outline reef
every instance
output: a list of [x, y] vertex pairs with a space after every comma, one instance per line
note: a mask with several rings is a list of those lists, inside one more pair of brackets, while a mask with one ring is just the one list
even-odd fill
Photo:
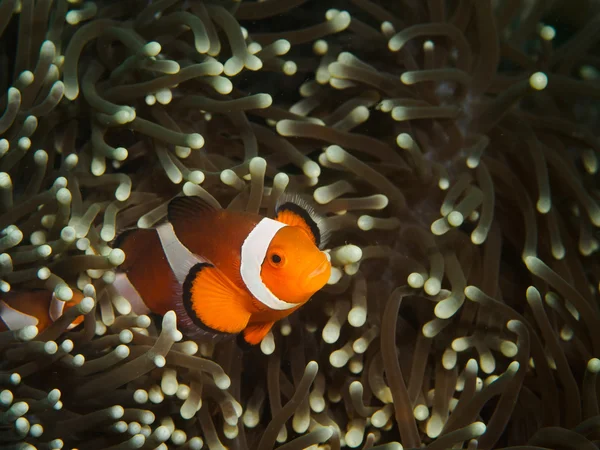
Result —
[[[1, 0], [0, 5], [0, 395], [0, 447], [19, 449], [304, 449], [375, 448], [382, 449], [599, 449], [600, 413], [597, 380], [600, 369], [599, 151], [600, 9], [595, 1], [506, 0], [180, 1]], [[333, 272], [327, 286], [296, 314], [278, 323], [258, 348], [239, 348], [235, 340], [189, 339], [178, 330], [176, 316], [137, 315], [112, 284], [126, 256], [115, 239], [123, 229], [152, 227], [165, 218], [167, 201], [177, 195], [197, 195], [228, 208], [273, 215], [276, 202], [286, 191], [311, 196], [326, 220]]]

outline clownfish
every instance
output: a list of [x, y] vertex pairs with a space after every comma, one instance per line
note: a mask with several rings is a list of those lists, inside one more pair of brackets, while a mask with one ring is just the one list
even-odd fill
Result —
[[[0, 304], [0, 332], [10, 330], [18, 330], [26, 326], [36, 326], [40, 332], [47, 328], [50, 324], [57, 320], [62, 314], [70, 308], [78, 304], [84, 297], [81, 292], [74, 290], [72, 299], [66, 302], [57, 299], [52, 291], [38, 289], [40, 290], [22, 291], [16, 291], [3, 294]], [[73, 329], [83, 321], [83, 316], [78, 316], [66, 329]]]
[[324, 233], [320, 228], [321, 219], [308, 204], [300, 199], [279, 204], [273, 219], [258, 214], [220, 209], [199, 197], [175, 197], [168, 205], [167, 220], [153, 229], [140, 229], [124, 234], [119, 244], [127, 256], [114, 285], [134, 306], [143, 303], [151, 312], [162, 315], [171, 309], [176, 311], [181, 329], [191, 336], [207, 332], [242, 334], [245, 341], [253, 345], [260, 343], [275, 323], [298, 309], [326, 284], [331, 275], [331, 265], [328, 255], [320, 249]]

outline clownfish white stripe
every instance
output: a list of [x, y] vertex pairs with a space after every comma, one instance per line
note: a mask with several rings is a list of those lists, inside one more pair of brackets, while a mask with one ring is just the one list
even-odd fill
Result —
[[142, 315], [150, 313], [152, 311], [145, 304], [141, 296], [135, 286], [131, 282], [125, 273], [117, 273], [113, 286], [117, 291], [117, 292], [128, 300], [132, 307], [132, 311], [137, 315]]
[[53, 292], [49, 310], [49, 315], [53, 322], [59, 319], [63, 313], [65, 302], [58, 299], [57, 299], [55, 294]]
[[199, 263], [206, 262], [205, 260], [200, 258], [191, 252], [177, 237], [172, 224], [168, 222], [166, 222], [157, 227], [158, 235], [169, 264], [178, 282], [182, 285], [192, 267]]
[[35, 326], [39, 323], [38, 319], [35, 317], [21, 312], [11, 307], [3, 301], [0, 301], [0, 320], [2, 320], [9, 330], [18, 330], [26, 326], [32, 325]]
[[261, 275], [262, 264], [264, 260], [269, 246], [276, 233], [282, 228], [288, 225], [268, 218], [263, 218], [248, 235], [243, 244], [241, 250], [241, 256], [240, 273], [243, 281], [250, 292], [253, 296], [266, 306], [272, 309], [281, 311], [291, 309], [298, 306], [297, 304], [285, 302], [276, 297], [267, 287], [262, 280]]

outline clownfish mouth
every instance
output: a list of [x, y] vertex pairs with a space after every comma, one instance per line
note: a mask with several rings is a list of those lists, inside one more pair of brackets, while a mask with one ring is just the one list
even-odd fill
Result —
[[306, 277], [309, 281], [323, 274], [330, 269], [330, 262], [326, 259]]
[[308, 273], [304, 279], [304, 286], [308, 289], [314, 292], [320, 289], [328, 280], [330, 275], [331, 265], [328, 259], [324, 258], [322, 262], [309, 273]]

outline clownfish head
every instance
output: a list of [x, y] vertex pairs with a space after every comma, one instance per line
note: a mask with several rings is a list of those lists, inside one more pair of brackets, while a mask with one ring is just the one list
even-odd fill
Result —
[[310, 297], [324, 286], [330, 277], [331, 267], [330, 261], [325, 253], [319, 250], [312, 237], [302, 228], [294, 226], [288, 226], [282, 228], [275, 234], [268, 247], [261, 269], [261, 278], [266, 287], [278, 298], [286, 302], [300, 304], [306, 302]]

